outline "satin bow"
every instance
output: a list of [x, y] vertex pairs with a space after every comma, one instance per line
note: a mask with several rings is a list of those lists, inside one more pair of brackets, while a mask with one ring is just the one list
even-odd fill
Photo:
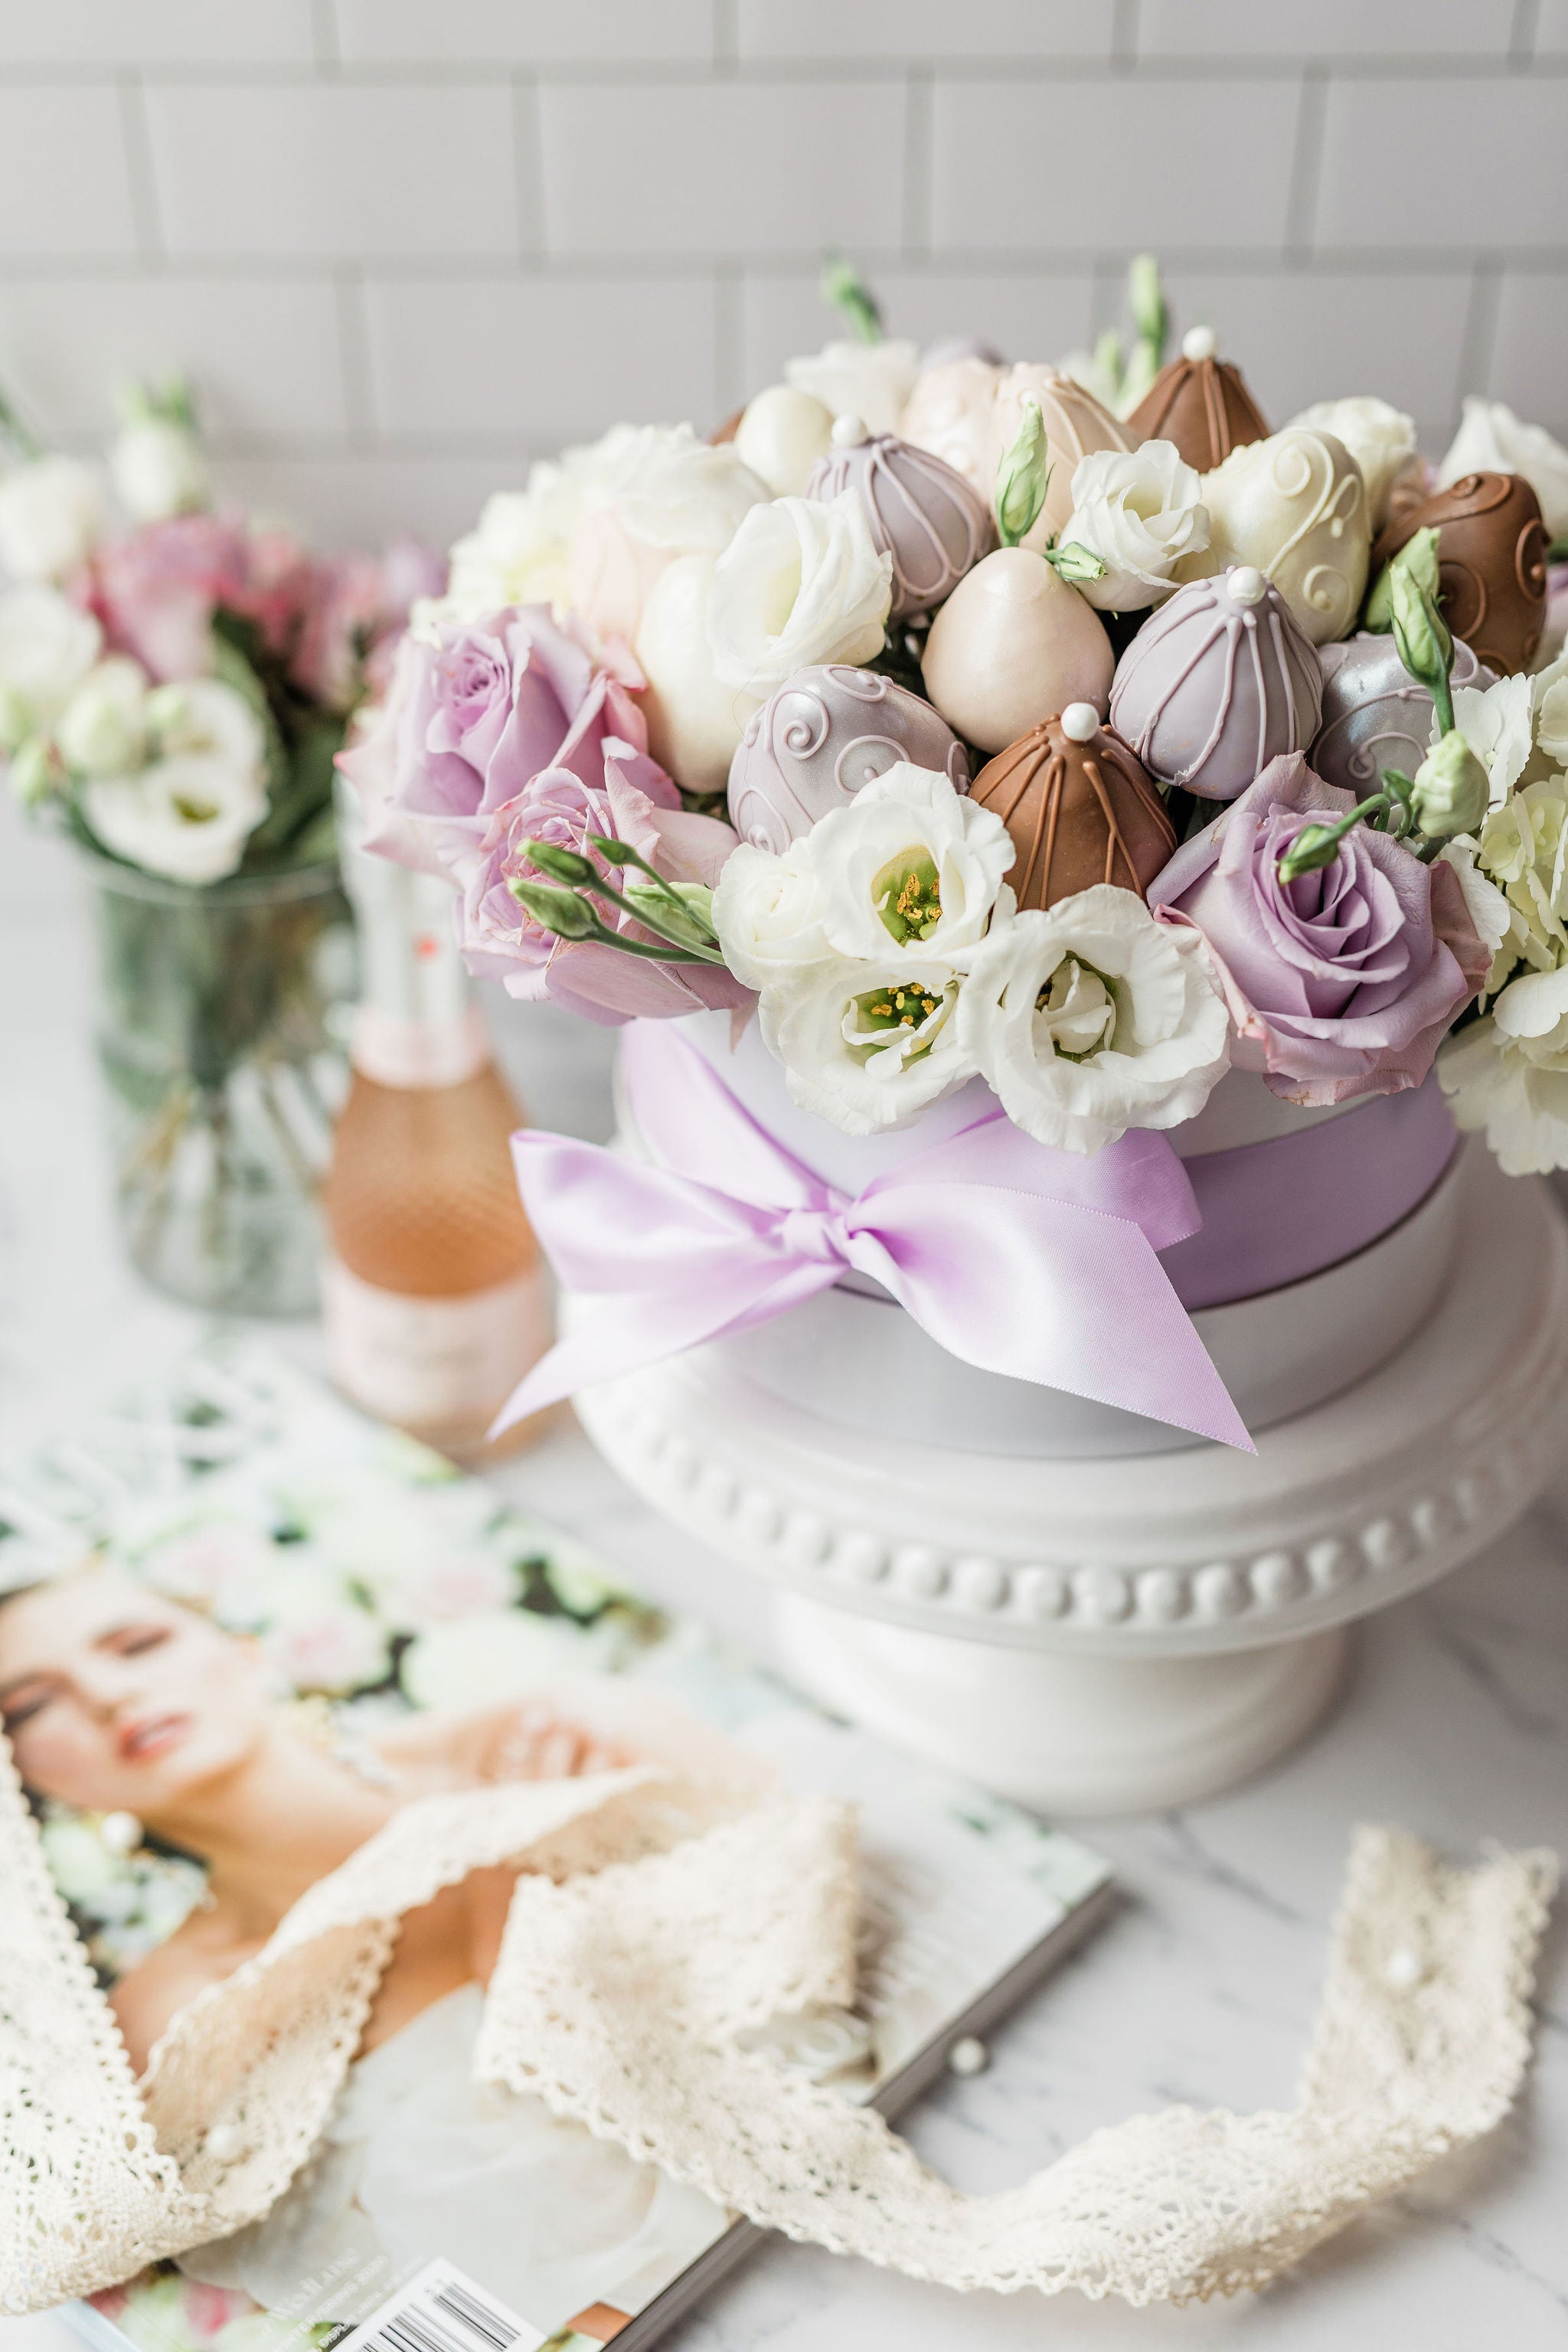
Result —
[[874, 1278], [942, 1348], [973, 1366], [1106, 1402], [1251, 1452], [1247, 1432], [1155, 1253], [1196, 1231], [1202, 1223], [1183, 1163], [1164, 1137], [1135, 1130], [1090, 1159], [1044, 1148], [994, 1111], [947, 1139], [910, 1154], [851, 1197], [814, 1174], [755, 1122], [703, 1056], [665, 1023], [638, 1023], [626, 1034], [622, 1064], [638, 1130], [668, 1164], [660, 1165], [563, 1136], [530, 1129], [512, 1139], [519, 1185], [534, 1229], [567, 1291], [605, 1300], [528, 1374], [497, 1418], [499, 1431], [564, 1396], [705, 1341], [746, 1331], [835, 1286], [849, 1269]]

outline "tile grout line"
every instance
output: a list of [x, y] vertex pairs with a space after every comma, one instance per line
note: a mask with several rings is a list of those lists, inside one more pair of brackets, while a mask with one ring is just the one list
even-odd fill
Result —
[[1312, 249], [1325, 140], [1328, 76], [1321, 68], [1309, 68], [1302, 78], [1298, 110], [1297, 133], [1287, 197], [1284, 243], [1287, 259], [1300, 261], [1309, 257]]
[[1460, 348], [1457, 397], [1485, 391], [1489, 386], [1496, 341], [1496, 331], [1504, 265], [1499, 256], [1481, 256], [1475, 261], [1469, 303]]
[[126, 72], [118, 78], [118, 105], [138, 255], [145, 266], [160, 268], [165, 257], [145, 88], [139, 72]]

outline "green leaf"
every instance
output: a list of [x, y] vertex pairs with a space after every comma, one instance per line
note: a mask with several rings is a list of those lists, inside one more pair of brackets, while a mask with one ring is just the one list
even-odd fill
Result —
[[828, 256], [821, 279], [821, 290], [825, 302], [840, 312], [855, 338], [869, 346], [881, 341], [883, 332], [880, 307], [847, 258], [839, 253]]

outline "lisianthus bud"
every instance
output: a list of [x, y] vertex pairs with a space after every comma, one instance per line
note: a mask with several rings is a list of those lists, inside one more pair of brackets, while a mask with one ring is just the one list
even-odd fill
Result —
[[1411, 803], [1419, 830], [1431, 839], [1447, 839], [1476, 832], [1486, 817], [1489, 798], [1489, 773], [1458, 729], [1450, 730], [1419, 765], [1413, 782]]
[[558, 883], [569, 886], [579, 886], [597, 883], [602, 878], [591, 862], [580, 854], [541, 840], [528, 839], [522, 845], [522, 855], [541, 872]]
[[1453, 659], [1453, 639], [1439, 612], [1436, 596], [1400, 558], [1392, 565], [1389, 586], [1390, 617], [1395, 645], [1405, 667], [1435, 698], [1441, 717], [1447, 698], [1447, 683]]
[[1106, 576], [1107, 566], [1102, 557], [1080, 542], [1071, 541], [1047, 551], [1046, 557], [1062, 580], [1072, 583], [1100, 581]]
[[675, 944], [703, 952], [713, 948], [716, 938], [710, 917], [712, 890], [705, 885], [629, 880], [623, 892], [626, 903], [652, 929]]
[[165, 416], [151, 415], [126, 425], [110, 448], [110, 467], [116, 492], [129, 514], [138, 522], [158, 521], [179, 513], [203, 510], [210, 504], [211, 486], [207, 459], [196, 433]]
[[1435, 526], [1418, 530], [1384, 567], [1368, 597], [1363, 623], [1369, 631], [1386, 634], [1392, 625], [1391, 594], [1393, 575], [1396, 567], [1403, 566], [1419, 586], [1436, 604], [1439, 588], [1438, 530]]
[[596, 929], [596, 919], [589, 907], [570, 890], [515, 878], [507, 885], [512, 896], [542, 929], [566, 940], [579, 940], [589, 937]]
[[1047, 460], [1047, 441], [1039, 400], [1031, 398], [1025, 400], [1018, 433], [998, 467], [994, 500], [999, 536], [1005, 549], [1021, 544], [1043, 509], [1051, 469]]
[[100, 664], [73, 696], [58, 723], [58, 740], [61, 754], [69, 768], [90, 778], [121, 775], [142, 767], [146, 751], [147, 679], [139, 664], [122, 656]]

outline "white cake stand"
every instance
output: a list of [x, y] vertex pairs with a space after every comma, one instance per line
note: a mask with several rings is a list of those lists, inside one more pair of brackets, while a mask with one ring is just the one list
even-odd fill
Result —
[[700, 1349], [583, 1394], [577, 1408], [597, 1446], [657, 1507], [744, 1569], [774, 1580], [781, 1651], [793, 1675], [835, 1709], [1021, 1801], [1059, 1812], [1091, 1814], [1173, 1806], [1255, 1773], [1300, 1739], [1331, 1703], [1346, 1660], [1348, 1622], [1428, 1584], [1481, 1549], [1529, 1505], [1559, 1461], [1568, 1429], [1568, 1231], [1544, 1183], [1503, 1178], [1483, 1154], [1465, 1172], [1458, 1255], [1436, 1308], [1381, 1367], [1331, 1400], [1264, 1431], [1256, 1458], [1213, 1445], [1107, 1458], [1044, 1460], [948, 1450], [900, 1439], [900, 1396], [886, 1397], [886, 1434], [871, 1441], [744, 1381], [721, 1348]]

